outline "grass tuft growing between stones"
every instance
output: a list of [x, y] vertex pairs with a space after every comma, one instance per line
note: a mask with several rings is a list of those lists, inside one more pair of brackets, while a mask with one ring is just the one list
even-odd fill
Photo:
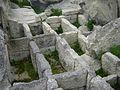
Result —
[[92, 31], [94, 27], [95, 23], [96, 24], [95, 20], [88, 20], [88, 23], [87, 21], [86, 25], [89, 31]]
[[81, 26], [78, 20], [78, 17], [74, 23], [71, 23], [78, 28]]
[[78, 39], [74, 44], [70, 45], [73, 50], [74, 48], [74, 50], [77, 54], [81, 56], [83, 53], [84, 55], [84, 53], [81, 48], [79, 44]]
[[51, 16], [58, 16], [62, 15], [62, 10], [60, 9], [56, 9], [52, 8], [51, 10], [52, 12]]
[[32, 62], [29, 58], [25, 58], [27, 59], [16, 61], [14, 60], [10, 62], [11, 66], [12, 66], [16, 69], [14, 73], [17, 74], [18, 74], [18, 76], [23, 73], [26, 72], [27, 72], [30, 78], [27, 78], [23, 80], [15, 80], [15, 82], [21, 82], [19, 81], [24, 82], [28, 82], [39, 79], [38, 74], [34, 69], [33, 64], [32, 66]]
[[57, 50], [53, 51], [48, 52], [50, 53], [45, 53], [44, 55], [45, 57], [48, 61], [51, 66], [51, 67], [53, 74], [57, 74], [65, 72], [65, 70], [62, 66], [59, 60], [59, 58]]
[[95, 72], [97, 76], [98, 75], [102, 77], [105, 77], [109, 75], [107, 72], [105, 72], [102, 68], [100, 69]]
[[115, 45], [117, 46], [114, 46], [110, 48], [110, 52], [119, 58], [120, 58], [120, 45]]
[[61, 25], [60, 25], [57, 30], [55, 30], [57, 34], [59, 34], [63, 33], [63, 30]]

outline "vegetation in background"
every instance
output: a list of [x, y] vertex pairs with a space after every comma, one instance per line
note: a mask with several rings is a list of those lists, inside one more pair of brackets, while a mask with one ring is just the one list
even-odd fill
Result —
[[33, 66], [31, 60], [27, 58], [27, 59], [16, 61], [14, 60], [10, 62], [11, 66], [15, 67], [16, 70], [15, 73], [16, 74], [20, 75], [21, 74], [25, 72], [25, 70], [28, 74], [30, 78], [31, 79], [20, 80], [23, 81], [28, 82], [33, 80], [37, 80], [38, 78], [38, 73], [36, 72], [35, 71]]
[[53, 74], [57, 74], [62, 73], [65, 71], [61, 64], [59, 60], [59, 58], [57, 50], [53, 51], [49, 51], [51, 52], [49, 53], [44, 54], [45, 57], [48, 61], [51, 66]]
[[26, 6], [30, 6], [30, 2], [29, 4], [28, 0], [9, 0], [12, 2], [16, 4], [20, 7], [22, 8], [22, 7]]
[[102, 77], [105, 77], [109, 75], [107, 72], [105, 72], [102, 68], [100, 69], [95, 72], [97, 76], [98, 75]]
[[59, 34], [63, 33], [63, 30], [61, 25], [60, 25], [57, 30], [55, 30], [57, 34]]
[[75, 43], [71, 45], [71, 48], [74, 49], [75, 52], [79, 54], [77, 55], [81, 55], [84, 54], [84, 53], [81, 48], [77, 40]]
[[114, 46], [110, 48], [110, 52], [119, 58], [120, 58], [120, 45], [115, 45], [117, 46]]
[[45, 11], [44, 10], [44, 9], [38, 7], [32, 6], [32, 7], [37, 14], [39, 14]]
[[60, 9], [56, 9], [52, 8], [51, 10], [52, 12], [51, 16], [58, 16], [62, 15], [62, 10]]
[[95, 23], [96, 24], [95, 20], [88, 20], [88, 23], [87, 21], [86, 25], [89, 31], [92, 31], [94, 27]]
[[34, 6], [29, 5], [31, 4], [27, 1], [29, 0], [9, 0], [12, 2], [16, 4], [20, 7], [23, 8], [21, 7], [27, 6], [31, 6], [33, 9], [37, 14], [44, 12], [44, 9]]
[[74, 23], [71, 23], [78, 28], [81, 26], [78, 20], [78, 17]]
[[113, 86], [114, 90], [120, 90], [120, 86], [118, 82]]

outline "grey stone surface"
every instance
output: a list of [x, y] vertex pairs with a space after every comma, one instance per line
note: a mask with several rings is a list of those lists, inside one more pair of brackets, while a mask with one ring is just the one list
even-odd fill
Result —
[[110, 74], [118, 74], [116, 75], [120, 76], [120, 59], [114, 55], [109, 52], [105, 53], [102, 57], [102, 68], [107, 72]]
[[116, 74], [112, 74], [114, 75], [110, 75], [108, 76], [103, 78], [104, 80], [112, 86], [113, 86], [114, 88], [115, 84], [117, 84], [118, 79], [117, 81], [118, 77]]
[[92, 79], [90, 83], [90, 89], [88, 90], [114, 90], [106, 81], [99, 76], [97, 76], [93, 78]]
[[61, 24], [63, 31], [64, 32], [77, 31], [78, 30], [77, 27], [76, 27], [73, 25], [67, 20], [62, 18], [61, 20]]
[[77, 70], [79, 71], [72, 72], [68, 72], [60, 74], [57, 74], [53, 76], [56, 80], [57, 81], [59, 86], [64, 89], [67, 90], [65, 89], [70, 89], [70, 90], [74, 88], [80, 88], [86, 86], [86, 80], [87, 82], [86, 78], [87, 76], [87, 71], [83, 70]]
[[109, 51], [109, 48], [115, 45], [119, 45], [120, 43], [120, 34], [119, 36], [120, 30], [119, 31], [120, 23], [120, 18], [119, 18], [114, 21], [112, 21], [104, 26], [100, 29], [97, 30], [96, 33], [95, 39], [96, 37], [95, 41], [92, 46], [89, 46], [89, 52], [92, 52], [90, 53], [95, 52], [97, 56], [98, 54], [99, 56], [100, 52], [104, 52]]
[[36, 80], [29, 83], [18, 83], [14, 84], [11, 88], [10, 86], [10, 90], [46, 90], [47, 89], [47, 85], [46, 82], [47, 84], [47, 79], [45, 78], [41, 78], [40, 80]]
[[117, 7], [117, 0], [108, 0], [110, 1], [106, 0], [108, 1], [103, 0], [105, 1], [101, 0], [97, 1], [93, 0], [87, 0], [85, 1], [86, 5], [86, 11], [90, 16], [91, 18], [96, 20], [98, 23], [103, 25], [112, 20], [116, 19], [117, 17], [117, 12], [118, 14]]

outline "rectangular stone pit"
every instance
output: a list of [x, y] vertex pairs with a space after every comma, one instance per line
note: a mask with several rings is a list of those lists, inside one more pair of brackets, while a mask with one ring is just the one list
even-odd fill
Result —
[[10, 64], [11, 78], [10, 78], [12, 82], [12, 83], [21, 82], [30, 82], [34, 80], [38, 80], [39, 78], [38, 74], [35, 70], [33, 66], [32, 61], [30, 57], [26, 57], [28, 58], [25, 58], [21, 60], [12, 60], [11, 59]]
[[49, 50], [49, 51], [44, 53], [44, 56], [49, 63], [51, 67], [52, 71], [53, 74], [57, 74], [62, 73], [66, 71], [63, 67], [59, 59], [59, 55], [57, 50], [52, 50], [54, 51]]

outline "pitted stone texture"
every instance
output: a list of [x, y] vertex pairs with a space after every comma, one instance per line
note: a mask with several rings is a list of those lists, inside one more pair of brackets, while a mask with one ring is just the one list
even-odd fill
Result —
[[71, 89], [76, 88], [80, 88], [86, 86], [86, 84], [87, 78], [86, 80], [87, 75], [87, 71], [85, 70], [78, 70], [74, 72], [68, 72], [60, 74], [57, 74], [53, 76], [56, 80], [57, 81], [59, 86], [64, 89], [66, 90], [67, 89], [73, 90]]
[[61, 24], [62, 26], [63, 32], [76, 31], [78, 31], [77, 27], [76, 27], [73, 25], [67, 20], [62, 18], [61, 20]]
[[102, 68], [107, 72], [110, 74], [118, 74], [116, 75], [120, 76], [120, 59], [114, 55], [108, 52], [106, 53], [102, 56]]
[[76, 31], [72, 31], [70, 32], [66, 32], [60, 35], [60, 36], [66, 40], [69, 44], [70, 45], [75, 44], [73, 43], [77, 42], [78, 38], [78, 32]]
[[6, 63], [7, 65], [6, 61], [5, 48], [5, 43], [3, 35], [4, 37], [4, 35], [2, 31], [3, 30], [0, 30], [1, 34], [0, 32], [0, 81], [2, 81], [5, 74], [6, 68]]
[[87, 22], [87, 20], [85, 16], [83, 15], [78, 15], [78, 20], [80, 24], [81, 25], [85, 25]]
[[117, 85], [117, 80], [118, 78], [116, 74], [112, 74], [114, 75], [109, 75], [109, 76], [102, 78], [107, 82], [112, 86], [114, 87], [116, 83]]
[[99, 23], [103, 25], [112, 20], [116, 19], [117, 17], [118, 12], [117, 9], [117, 0], [86, 0], [86, 5], [87, 9], [86, 7], [86, 12], [89, 14], [92, 19], [94, 19]]
[[46, 82], [47, 84], [47, 80], [45, 78], [41, 78], [43, 79], [33, 81], [29, 83], [18, 83], [14, 84], [11, 88], [10, 86], [10, 90], [46, 90], [47, 89], [46, 86], [47, 88]]
[[47, 85], [47, 90], [53, 90], [58, 88], [58, 85], [56, 80], [51, 78], [49, 80], [48, 78]]
[[120, 34], [119, 36], [120, 32], [120, 29], [119, 31], [120, 25], [120, 18], [116, 19], [116, 20], [109, 23], [104, 26], [100, 29], [96, 31], [96, 35], [95, 38], [96, 38], [94, 43], [89, 43], [94, 45], [90, 46], [89, 47], [89, 51], [90, 53], [95, 52], [96, 55], [99, 55], [101, 53], [99, 52], [104, 52], [109, 51], [109, 48], [115, 45], [119, 45], [120, 43]]
[[97, 76], [93, 78], [90, 82], [90, 89], [88, 90], [114, 90], [106, 81], [99, 76]]
[[82, 34], [86, 37], [92, 33], [92, 32], [88, 30], [87, 26], [81, 26], [77, 29], [81, 31], [81, 35]]

